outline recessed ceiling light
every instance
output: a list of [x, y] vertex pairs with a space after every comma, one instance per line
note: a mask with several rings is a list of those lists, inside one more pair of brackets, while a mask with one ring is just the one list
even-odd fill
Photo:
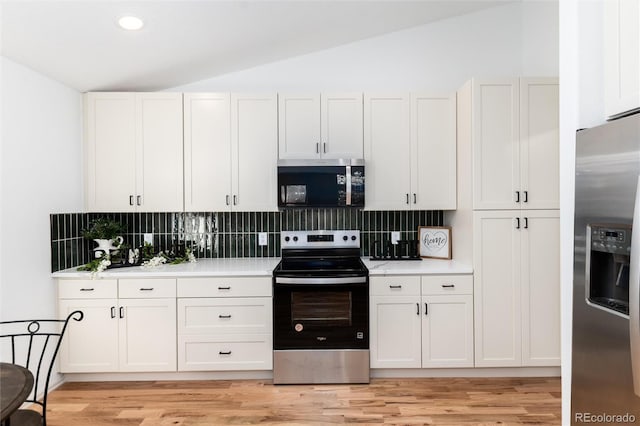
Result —
[[126, 30], [139, 30], [144, 26], [144, 22], [140, 18], [133, 16], [123, 16], [117, 21], [120, 27]]

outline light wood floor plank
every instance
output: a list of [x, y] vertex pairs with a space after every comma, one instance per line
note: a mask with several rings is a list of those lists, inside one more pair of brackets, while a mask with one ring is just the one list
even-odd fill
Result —
[[264, 425], [330, 425], [351, 424], [422, 425], [560, 425], [560, 378], [431, 378], [427, 379], [375, 379], [368, 385], [273, 385], [266, 381], [255, 380], [237, 381], [190, 381], [65, 383], [50, 394], [48, 402], [48, 426], [197, 426], [257, 424]]

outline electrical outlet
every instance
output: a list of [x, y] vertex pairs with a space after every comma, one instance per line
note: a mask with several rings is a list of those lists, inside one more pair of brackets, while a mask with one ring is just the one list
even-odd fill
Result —
[[400, 240], [400, 232], [398, 231], [392, 231], [391, 234], [391, 241], [393, 245], [398, 244], [398, 240]]
[[267, 233], [265, 232], [259, 232], [258, 235], [258, 242], [259, 246], [267, 246], [268, 244]]
[[151, 233], [144, 233], [144, 242], [152, 245], [153, 243], [153, 234]]

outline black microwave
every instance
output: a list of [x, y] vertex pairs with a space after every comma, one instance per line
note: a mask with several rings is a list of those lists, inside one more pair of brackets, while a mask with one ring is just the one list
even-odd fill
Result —
[[364, 207], [365, 199], [365, 183], [364, 160], [357, 159], [322, 160], [278, 160], [278, 204], [279, 208], [294, 207], [320, 207], [324, 208], [339, 207]]

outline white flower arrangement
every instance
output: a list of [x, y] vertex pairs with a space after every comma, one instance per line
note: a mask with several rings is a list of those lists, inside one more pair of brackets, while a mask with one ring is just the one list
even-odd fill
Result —
[[149, 268], [158, 266], [167, 262], [167, 257], [161, 252], [159, 252], [159, 254], [155, 256], [148, 260], [144, 261], [141, 265], [141, 267]]

